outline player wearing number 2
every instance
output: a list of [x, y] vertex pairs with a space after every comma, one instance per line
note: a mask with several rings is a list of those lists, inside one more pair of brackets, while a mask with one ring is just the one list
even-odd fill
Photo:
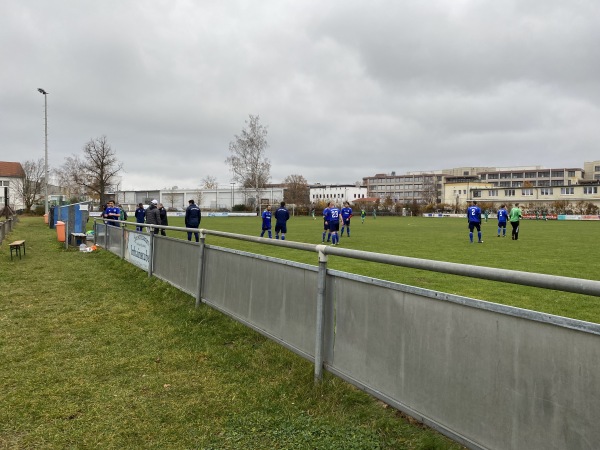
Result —
[[471, 206], [467, 207], [467, 213], [469, 233], [470, 242], [473, 243], [474, 233], [474, 229], [477, 228], [478, 239], [478, 243], [483, 243], [481, 229], [481, 210], [476, 201], [473, 201]]

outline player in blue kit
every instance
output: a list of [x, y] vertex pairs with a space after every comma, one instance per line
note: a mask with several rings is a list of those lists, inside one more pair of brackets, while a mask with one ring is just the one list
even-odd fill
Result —
[[331, 233], [329, 229], [329, 226], [327, 222], [327, 215], [330, 207], [326, 207], [323, 211], [322, 216], [323, 214], [324, 226], [324, 230], [322, 236], [322, 243], [325, 243], [325, 237], [327, 234], [327, 242], [330, 242], [331, 237]]
[[279, 239], [279, 235], [281, 232], [281, 240], [285, 240], [285, 234], [287, 231], [287, 220], [289, 220], [289, 213], [285, 206], [285, 202], [281, 202], [280, 206], [275, 213], [276, 224], [275, 227], [276, 239]]
[[353, 212], [348, 201], [344, 201], [344, 206], [341, 210], [342, 220], [342, 225], [341, 229], [340, 236], [343, 236], [344, 230], [345, 227], [347, 230], [347, 236], [350, 237], [350, 220], [353, 214]]
[[338, 233], [339, 229], [339, 225], [341, 217], [341, 212], [339, 208], [332, 202], [330, 201], [326, 218], [326, 222], [329, 226], [329, 229], [331, 233], [331, 239], [332, 245], [339, 245], [339, 238]]
[[268, 231], [268, 237], [272, 239], [271, 222], [272, 215], [271, 211], [271, 207], [272, 206], [268, 205], [262, 214], [262, 231], [259, 237], [263, 237], [265, 233], [265, 231]]
[[476, 201], [473, 201], [471, 206], [468, 207], [467, 210], [468, 226], [470, 231], [469, 234], [470, 242], [473, 243], [474, 234], [473, 232], [476, 227], [478, 234], [478, 243], [483, 243], [481, 229], [481, 210]]
[[497, 211], [498, 225], [497, 237], [500, 237], [502, 230], [502, 237], [506, 237], [506, 227], [508, 219], [508, 212], [504, 204], [502, 204], [500, 209]]

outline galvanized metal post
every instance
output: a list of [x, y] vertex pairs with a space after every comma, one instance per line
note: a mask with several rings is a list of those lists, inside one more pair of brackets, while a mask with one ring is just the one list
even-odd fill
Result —
[[326, 292], [327, 258], [327, 256], [324, 252], [326, 246], [322, 245], [318, 245], [317, 248], [319, 257], [318, 280], [318, 288], [316, 308], [316, 330], [314, 368], [314, 379], [315, 383], [319, 383], [322, 379], [323, 363], [324, 328], [324, 308]]
[[121, 259], [125, 259], [125, 249], [126, 245], [125, 232], [125, 225], [120, 225], [122, 224], [118, 225], [122, 228], [121, 238], [122, 242], [121, 243]]
[[150, 247], [149, 251], [150, 251], [149, 257], [148, 272], [148, 278], [152, 277], [153, 270], [154, 250], [154, 235], [153, 228], [150, 228], [150, 233], [149, 231], [150, 239]]
[[197, 309], [200, 305], [202, 300], [202, 295], [204, 267], [205, 237], [206, 239], [205, 229], [199, 229], [200, 237], [200, 251], [198, 267], [198, 276], [197, 274], [198, 284], [196, 294], [196, 299], [195, 306]]

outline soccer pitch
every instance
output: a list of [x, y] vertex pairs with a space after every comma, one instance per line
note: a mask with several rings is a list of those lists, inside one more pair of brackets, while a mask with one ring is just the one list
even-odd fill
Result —
[[[358, 216], [352, 219], [350, 239], [345, 235], [341, 238], [340, 247], [403, 256], [587, 279], [600, 280], [595, 259], [600, 241], [600, 222], [521, 220], [519, 241], [511, 241], [509, 224], [506, 237], [497, 237], [497, 221], [490, 219], [482, 224], [483, 244], [470, 244], [466, 218], [382, 217], [367, 216], [363, 224]], [[367, 262], [333, 256], [328, 259], [330, 268], [410, 285], [592, 322], [600, 323], [600, 298], [522, 286]], [[207, 243], [317, 265], [317, 254], [208, 236]], [[257, 217], [203, 217], [201, 228], [258, 236], [261, 230], [261, 219]], [[296, 215], [288, 221], [287, 240], [317, 244], [321, 243], [323, 219]], [[169, 217], [169, 226], [183, 226], [183, 218]], [[174, 237], [185, 239], [185, 233], [169, 232]]]

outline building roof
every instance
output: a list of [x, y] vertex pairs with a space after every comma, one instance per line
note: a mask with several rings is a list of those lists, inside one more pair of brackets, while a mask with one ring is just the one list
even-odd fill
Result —
[[6, 177], [21, 178], [25, 177], [25, 173], [22, 166], [19, 162], [8, 162], [0, 161], [0, 177]]

